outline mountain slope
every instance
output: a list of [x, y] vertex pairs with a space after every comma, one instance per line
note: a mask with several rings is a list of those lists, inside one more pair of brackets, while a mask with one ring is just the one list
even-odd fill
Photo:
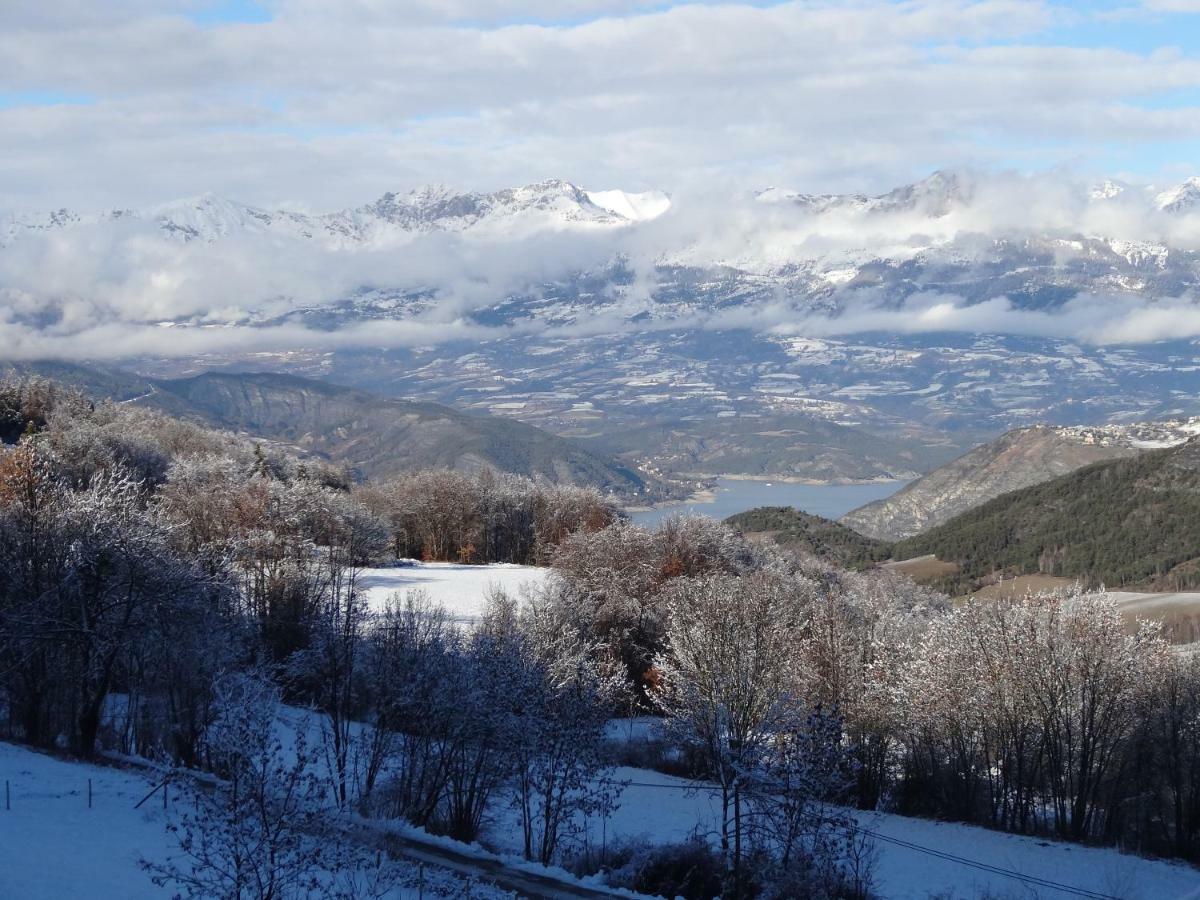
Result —
[[847, 568], [860, 569], [889, 558], [891, 554], [891, 544], [868, 538], [845, 526], [826, 518], [804, 512], [793, 507], [780, 506], [776, 507], [761, 507], [740, 513], [725, 519], [725, 523], [743, 532], [770, 534], [778, 544], [786, 548], [798, 550]]
[[914, 481], [890, 497], [863, 506], [842, 517], [841, 523], [865, 535], [882, 540], [901, 540], [948, 521], [957, 515], [1002, 494], [1052, 479], [1092, 463], [1134, 454], [1135, 449], [1123, 443], [1085, 441], [1075, 430], [1037, 426], [1008, 432], [995, 440], [975, 448], [962, 456]]
[[0, 246], [39, 233], [80, 227], [119, 228], [149, 227], [173, 241], [205, 243], [254, 235], [299, 239], [337, 246], [378, 243], [436, 231], [451, 232], [477, 231], [490, 235], [546, 230], [583, 230], [619, 227], [656, 218], [669, 210], [670, 200], [661, 192], [588, 191], [563, 180], [553, 179], [529, 185], [487, 193], [455, 191], [444, 186], [428, 186], [403, 194], [388, 192], [369, 204], [322, 214], [310, 214], [288, 210], [267, 210], [211, 194], [177, 200], [145, 209], [117, 209], [99, 213], [84, 213], [63, 209], [47, 213], [12, 215], [0, 221]]
[[287, 443], [350, 467], [371, 478], [384, 478], [417, 468], [446, 467], [467, 471], [494, 469], [562, 483], [589, 485], [633, 497], [650, 487], [636, 472], [589, 452], [570, 441], [515, 421], [467, 414], [436, 404], [392, 399], [305, 378], [284, 375], [208, 373], [190, 378], [154, 381], [157, 392], [138, 402], [178, 409], [180, 404], [215, 425]]
[[1112, 588], [1150, 583], [1164, 590], [1186, 590], [1200, 583], [1200, 436], [1177, 447], [1143, 452], [1133, 457], [1092, 464], [1062, 477], [1000, 496], [925, 533], [894, 545], [897, 560], [933, 554], [940, 560], [958, 564], [963, 589], [999, 574], [1008, 576], [1035, 573], [1079, 579]]

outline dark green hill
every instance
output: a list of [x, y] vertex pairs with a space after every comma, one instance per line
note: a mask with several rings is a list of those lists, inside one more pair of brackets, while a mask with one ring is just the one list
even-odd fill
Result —
[[792, 507], [779, 506], [757, 508], [726, 518], [725, 523], [744, 532], [772, 533], [776, 542], [783, 546], [800, 550], [844, 567], [860, 569], [891, 557], [891, 544], [866, 537], [849, 528], [829, 519], [803, 512]]
[[1135, 457], [1094, 464], [1047, 482], [1004, 494], [929, 531], [894, 545], [895, 558], [902, 559], [931, 554], [960, 566], [959, 590], [997, 573], [1012, 575], [1037, 573], [1079, 579], [1089, 584], [1113, 587], [1151, 583], [1160, 589], [1183, 590], [1200, 586], [1200, 575], [1193, 561], [1200, 558], [1200, 438], [1194, 438], [1179, 447], [1142, 453]]

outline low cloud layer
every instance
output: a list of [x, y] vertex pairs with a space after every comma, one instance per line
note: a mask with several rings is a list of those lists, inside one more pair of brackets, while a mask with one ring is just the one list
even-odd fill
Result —
[[[957, 331], [1063, 338], [1094, 344], [1139, 343], [1200, 336], [1200, 307], [1186, 286], [1169, 293], [1149, 287], [1164, 262], [1184, 253], [1183, 273], [1193, 280], [1200, 243], [1200, 212], [1167, 213], [1156, 208], [1150, 191], [1136, 185], [1105, 201], [1090, 197], [1087, 183], [1056, 172], [1033, 176], [967, 173], [918, 186], [915, 199], [887, 211], [848, 201], [816, 214], [780, 190], [769, 201], [749, 193], [677, 193], [670, 212], [650, 222], [614, 227], [584, 227], [550, 218], [537, 228], [384, 233], [357, 243], [262, 229], [252, 214], [243, 222], [216, 221], [216, 239], [182, 241], [149, 213], [70, 226], [19, 231], [0, 252], [0, 357], [101, 359], [374, 347], [427, 346], [451, 341], [570, 337], [663, 329], [749, 329], [765, 334], [835, 337], [870, 331], [909, 334]], [[1037, 268], [1058, 272], [1059, 282], [1105, 266], [1135, 286], [1096, 288], [1081, 280], [1074, 297], [1038, 310], [997, 290], [967, 299], [947, 287], [905, 298], [852, 281], [863, 265], [901, 266], [915, 259], [930, 269], [950, 261], [978, 281], [1002, 254], [1030, 246]], [[404, 308], [382, 320], [356, 321], [328, 330], [304, 326], [304, 313], [360, 297], [400, 298]], [[680, 298], [671, 284], [677, 266], [692, 266], [734, 279], [751, 291], [738, 303], [707, 307], [699, 289]], [[508, 298], [519, 298], [527, 311], [509, 326], [479, 324]], [[532, 302], [584, 281], [591, 296], [563, 307]]]

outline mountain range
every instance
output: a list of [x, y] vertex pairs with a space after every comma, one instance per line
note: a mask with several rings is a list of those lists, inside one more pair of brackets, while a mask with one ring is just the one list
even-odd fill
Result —
[[[588, 190], [560, 178], [491, 192], [457, 190], [445, 185], [428, 185], [403, 193], [388, 191], [372, 202], [322, 214], [286, 208], [269, 209], [239, 202], [211, 193], [148, 207], [91, 211], [64, 209], [0, 213], [0, 248], [28, 236], [86, 227], [126, 227], [134, 223], [153, 226], [165, 237], [184, 242], [212, 242], [253, 233], [268, 233], [338, 246], [385, 241], [390, 237], [442, 231], [500, 234], [542, 229], [582, 231], [636, 225], [656, 220], [672, 209], [672, 199], [663, 191]], [[809, 214], [864, 213], [879, 217], [908, 213], [927, 219], [944, 218], [973, 208], [1001, 188], [981, 175], [939, 170], [926, 178], [879, 194], [814, 194], [774, 186], [727, 199], [728, 210], [740, 209], [747, 199], [762, 209], [792, 207]], [[1054, 185], [1071, 201], [1063, 212], [1077, 212], [1079, 206], [1135, 208], [1146, 214], [1190, 215], [1200, 209], [1200, 175], [1166, 187], [1136, 186], [1110, 179], [1087, 185], [1062, 181]], [[1020, 181], [1026, 191], [1038, 190], [1040, 184]], [[665, 262], [672, 248], [663, 246]], [[1139, 248], [1125, 248], [1136, 256]], [[1115, 252], [1123, 254], [1119, 240]]]
[[662, 192], [587, 191], [559, 179], [495, 192], [457, 192], [443, 185], [428, 186], [403, 194], [388, 191], [371, 203], [330, 213], [312, 214], [288, 209], [267, 210], [209, 193], [144, 209], [115, 209], [102, 212], [83, 212], [65, 209], [31, 213], [12, 213], [0, 219], [0, 247], [39, 233], [82, 228], [149, 226], [166, 238], [184, 242], [211, 242], [256, 234], [315, 241], [337, 247], [383, 242], [390, 238], [437, 231], [478, 232], [548, 228], [586, 229], [615, 227], [653, 219], [670, 209], [670, 201]]
[[0, 357], [114, 360], [150, 378], [180, 378], [212, 370], [263, 371], [319, 378], [389, 397], [412, 398], [534, 425], [627, 465], [671, 475], [782, 475], [823, 480], [911, 478], [1015, 427], [1119, 424], [1200, 415], [1197, 387], [1200, 178], [1165, 187], [942, 172], [881, 194], [818, 194], [779, 188], [717, 198], [649, 191], [588, 191], [561, 179], [488, 193], [424, 187], [326, 214], [261, 208], [208, 196], [147, 209], [0, 215]]

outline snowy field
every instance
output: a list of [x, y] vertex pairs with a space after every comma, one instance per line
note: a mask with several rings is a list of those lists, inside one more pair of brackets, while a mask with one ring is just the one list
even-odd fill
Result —
[[[159, 792], [137, 809], [133, 809], [157, 783], [140, 770], [69, 762], [0, 741], [0, 781], [9, 782], [12, 809], [6, 810], [0, 796], [0, 897], [4, 900], [162, 900], [173, 895], [171, 889], [156, 887], [138, 863], [142, 857], [161, 862], [179, 852], [165, 830], [167, 815]], [[512, 895], [477, 880], [469, 886], [456, 874], [426, 867], [424, 896], [478, 900], [511, 900]], [[392, 889], [383, 900], [417, 900], [416, 886]], [[88, 807], [88, 779], [91, 783], [92, 807]], [[177, 798], [168, 797], [173, 812]], [[405, 874], [415, 883], [415, 872]]]
[[[139, 810], [132, 809], [154, 784], [142, 772], [68, 762], [0, 742], [0, 779], [11, 782], [12, 811], [0, 810], [0, 897], [42, 900], [75, 897], [93, 900], [146, 900], [170, 895], [153, 885], [137, 864], [140, 856], [163, 860], [173, 851], [164, 831], [162, 802], [158, 793]], [[892, 816], [862, 814], [859, 824], [887, 838], [1125, 900], [1197, 900], [1200, 896], [1200, 870], [1185, 865], [1121, 855], [1115, 852], [1002, 834], [973, 827]], [[618, 769], [618, 778], [632, 782], [623, 790], [618, 810], [607, 822], [589, 821], [589, 838], [594, 844], [621, 839], [661, 843], [686, 840], [694, 833], [712, 833], [719, 816], [719, 801], [712, 790], [644, 769]], [[927, 900], [932, 896], [1067, 899], [1073, 894], [1023, 882], [914, 849], [880, 841], [875, 886], [884, 900]], [[504, 850], [519, 851], [520, 830], [505, 814], [490, 825], [490, 843]], [[477, 885], [472, 897], [494, 897], [501, 894]], [[87, 806], [88, 778], [92, 780], [93, 808]], [[415, 893], [398, 889], [391, 897], [408, 898]]]
[[499, 588], [518, 599], [525, 590], [537, 587], [549, 577], [550, 569], [508, 564], [478, 565], [410, 561], [393, 567], [364, 569], [360, 574], [359, 584], [372, 611], [382, 611], [391, 596], [417, 590], [427, 593], [433, 602], [444, 607], [453, 620], [465, 624], [474, 624], [480, 619], [489, 591]]
[[1110, 591], [1109, 595], [1124, 613], [1131, 615], [1159, 617], [1165, 613], [1200, 611], [1200, 592], [1176, 592], [1142, 593], [1122, 591]]
[[[1197, 900], [1200, 896], [1200, 870], [1185, 864], [1122, 855], [1117, 852], [1000, 833], [976, 827], [883, 814], [858, 813], [859, 826], [881, 836], [876, 842], [875, 889], [883, 900], [909, 900], [989, 898], [1037, 898], [1041, 900], [1071, 900], [1079, 894], [1024, 882], [992, 871], [981, 871], [963, 862], [945, 858], [952, 856], [1125, 900]], [[714, 789], [696, 788], [693, 782], [642, 769], [619, 768], [616, 779], [631, 782], [621, 793], [619, 807], [606, 823], [597, 818], [588, 822], [588, 840], [597, 848], [604, 841], [622, 840], [648, 844], [682, 842], [699, 833], [715, 840], [720, 818], [720, 796]], [[499, 820], [491, 826], [491, 841], [509, 851], [519, 851], [520, 827], [513, 821]], [[934, 851], [940, 856], [890, 842], [894, 840]]]

